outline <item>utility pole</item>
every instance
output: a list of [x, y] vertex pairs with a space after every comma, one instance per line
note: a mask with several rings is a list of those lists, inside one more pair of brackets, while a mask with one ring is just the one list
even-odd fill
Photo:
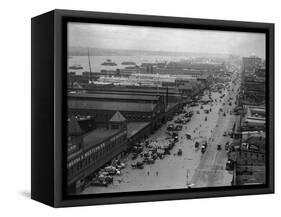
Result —
[[92, 81], [92, 75], [91, 72], [92, 74], [91, 67], [90, 56], [89, 47], [88, 49], [88, 57], [89, 71], [89, 83], [93, 82]]

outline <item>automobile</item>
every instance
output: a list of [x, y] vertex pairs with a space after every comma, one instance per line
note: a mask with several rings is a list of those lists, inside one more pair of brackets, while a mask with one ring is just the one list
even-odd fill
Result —
[[197, 140], [195, 143], [195, 148], [198, 148], [200, 144], [199, 143]]
[[226, 113], [224, 111], [223, 116], [226, 116]]
[[182, 149], [179, 149], [177, 153], [178, 156], [182, 156]]
[[234, 161], [230, 159], [229, 159], [226, 164], [226, 170], [233, 170], [234, 168]]
[[221, 145], [217, 145], [217, 150], [221, 150], [222, 149]]
[[229, 102], [229, 106], [232, 106], [232, 104], [233, 103]]
[[167, 128], [168, 131], [170, 131], [174, 130], [175, 127], [174, 124], [169, 124]]
[[184, 116], [184, 117], [189, 118], [193, 116], [194, 112], [192, 111], [187, 112]]
[[187, 124], [188, 120], [187, 122], [187, 119], [183, 119], [182, 122], [182, 124]]
[[225, 150], [228, 150], [229, 148], [229, 142], [226, 142], [225, 146]]
[[148, 158], [144, 158], [144, 162], [148, 164], [154, 164], [155, 162], [156, 161], [152, 158], [150, 157], [146, 157]]
[[227, 132], [225, 131], [224, 130], [223, 136], [227, 136]]
[[179, 118], [174, 121], [174, 122], [178, 124], [181, 123], [182, 123], [182, 119]]
[[120, 164], [116, 166], [118, 170], [119, 169], [120, 171], [120, 169], [124, 169], [126, 166], [126, 164], [124, 163], [120, 163]]
[[139, 153], [143, 151], [143, 147], [134, 145], [132, 148], [132, 152], [135, 153]]
[[193, 102], [189, 105], [192, 107], [198, 106], [200, 104]]
[[189, 118], [190, 116], [189, 112], [188, 114], [187, 112], [184, 116], [185, 118]]
[[165, 139], [165, 140], [169, 140], [173, 138], [170, 136], [167, 136]]
[[200, 109], [204, 109], [203, 104], [202, 106], [201, 104]]
[[207, 117], [205, 117], [205, 121], [207, 121]]
[[176, 145], [174, 144], [176, 143], [172, 142], [170, 144], [169, 142], [168, 149], [170, 150]]
[[174, 119], [171, 117], [172, 116], [168, 117], [168, 119], [166, 120], [171, 121]]
[[143, 169], [144, 167], [143, 166], [143, 162], [137, 161], [139, 162], [133, 163], [131, 164], [132, 168], [137, 169]]
[[[110, 176], [106, 176], [104, 179], [106, 183], [111, 184], [113, 183], [113, 177], [109, 175]], [[121, 172], [119, 171], [118, 171], [119, 173]]]
[[207, 147], [204, 145], [202, 145], [201, 149], [201, 153], [205, 153]]
[[117, 167], [112, 166], [108, 166], [103, 169], [110, 174], [110, 173], [114, 173], [115, 174], [117, 169], [115, 168]]
[[191, 135], [187, 133], [186, 136], [187, 139], [191, 139]]
[[132, 161], [133, 160], [137, 159], [138, 155], [137, 153], [133, 153], [132, 157]]
[[109, 184], [105, 181], [102, 181], [97, 179], [92, 181], [91, 180], [90, 185], [95, 186], [100, 186], [107, 187], [108, 185]]
[[205, 109], [204, 111], [207, 115], [209, 112], [209, 110]]
[[183, 125], [176, 125], [175, 130], [177, 131], [181, 131], [183, 127], [181, 126]]
[[107, 187], [109, 183], [110, 184], [113, 183], [113, 177], [109, 175], [99, 174], [101, 175], [99, 175], [92, 179], [92, 182], [91, 180], [90, 185], [97, 186], [103, 186]]
[[166, 149], [165, 147], [164, 152], [165, 155], [170, 155], [171, 154], [169, 150], [170, 149]]

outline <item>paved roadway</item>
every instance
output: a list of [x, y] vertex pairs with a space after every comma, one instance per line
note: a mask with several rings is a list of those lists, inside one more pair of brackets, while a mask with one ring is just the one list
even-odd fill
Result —
[[[232, 178], [232, 172], [226, 171], [225, 168], [227, 160], [227, 153], [225, 149], [225, 144], [227, 141], [232, 142], [230, 136], [223, 136], [224, 131], [231, 131], [236, 118], [235, 116], [231, 115], [226, 111], [230, 111], [234, 106], [228, 106], [227, 100], [228, 98], [228, 94], [226, 90], [225, 94], [226, 94], [221, 103], [214, 104], [216, 115], [215, 113], [215, 117], [212, 117], [212, 123], [207, 124], [210, 126], [203, 126], [210, 130], [210, 135], [205, 135], [208, 139], [208, 146], [207, 151], [203, 154], [199, 164], [190, 182], [190, 183], [194, 184], [194, 187], [204, 187], [223, 186], [227, 186], [231, 184]], [[222, 150], [218, 151], [217, 146], [219, 143], [222, 147]], [[218, 111], [222, 107], [223, 112]], [[226, 116], [222, 116], [224, 112], [226, 112]], [[221, 105], [225, 102], [225, 106]], [[220, 98], [216, 98], [217, 100]]]

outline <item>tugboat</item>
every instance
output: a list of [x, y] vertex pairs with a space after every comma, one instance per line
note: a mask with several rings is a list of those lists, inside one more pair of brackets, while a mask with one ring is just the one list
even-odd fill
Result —
[[101, 65], [106, 66], [116, 66], [117, 64], [113, 62], [112, 61], [111, 59], [107, 59], [105, 63], [104, 61]]
[[79, 70], [84, 68], [80, 65], [73, 65], [68, 68], [70, 69]]

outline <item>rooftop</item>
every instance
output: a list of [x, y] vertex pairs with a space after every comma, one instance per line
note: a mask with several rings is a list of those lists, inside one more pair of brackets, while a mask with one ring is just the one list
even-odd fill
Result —
[[127, 131], [128, 138], [129, 138], [133, 136], [137, 133], [144, 128], [149, 125], [149, 122], [130, 122], [128, 123], [127, 124], [128, 133]]
[[116, 94], [98, 93], [68, 93], [68, 97], [73, 98], [80, 98], [78, 97], [84, 98], [101, 99], [126, 99], [131, 100], [129, 99], [138, 100], [146, 100], [155, 101], [159, 99], [159, 96], [138, 95], [130, 94]]
[[109, 121], [112, 122], [122, 122], [126, 121], [126, 119], [119, 111], [115, 113]]
[[97, 145], [102, 142], [108, 139], [119, 132], [121, 130], [115, 129], [117, 130], [102, 128], [98, 128], [88, 133], [83, 136], [83, 140], [84, 146], [86, 149], [94, 146]]
[[118, 102], [104, 101], [86, 100], [80, 101], [82, 100], [68, 100], [68, 108], [71, 109], [81, 109], [98, 110], [102, 110], [121, 111], [129, 111], [148, 112], [152, 112], [155, 108], [156, 104], [149, 103], [145, 103], [125, 102]]
[[247, 118], [243, 121], [246, 123], [250, 123], [261, 124], [265, 124], [266, 120], [265, 122], [265, 119], [259, 119]]
[[193, 85], [188, 83], [183, 84], [185, 85], [179, 85], [179, 89], [184, 90], [192, 90], [193, 89]]

